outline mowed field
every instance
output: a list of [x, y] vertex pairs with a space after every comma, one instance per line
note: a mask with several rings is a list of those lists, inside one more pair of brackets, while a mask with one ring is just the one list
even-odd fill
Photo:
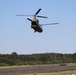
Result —
[[[76, 74], [76, 65], [70, 66], [69, 65], [67, 66], [51, 65], [41, 65], [37, 66], [29, 66], [15, 67], [17, 66], [9, 67], [0, 67], [0, 75], [67, 75]], [[63, 73], [63, 71], [64, 71], [64, 72]]]

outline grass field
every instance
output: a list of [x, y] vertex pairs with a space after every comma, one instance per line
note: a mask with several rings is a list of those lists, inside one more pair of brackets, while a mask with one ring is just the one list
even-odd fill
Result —
[[36, 73], [26, 74], [22, 74], [25, 75], [76, 75], [76, 70], [71, 70], [73, 71], [67, 71], [59, 72], [47, 73]]
[[[0, 69], [3, 68], [1, 69], [5, 68], [3, 69], [8, 68], [12, 68], [25, 67], [29, 67], [38, 66], [42, 66], [44, 65], [29, 65], [17, 66], [13, 65], [15, 66], [3, 66], [1, 67], [0, 65]], [[67, 66], [76, 66], [76, 63], [66, 63]], [[48, 65], [52, 66], [56, 66], [60, 64], [47, 64], [45, 65], [44, 66], [50, 66]]]
[[72, 70], [74, 71], [67, 71], [59, 72], [47, 73], [36, 73], [24, 74], [20, 74], [16, 73], [18, 74], [12, 74], [14, 73], [10, 74], [7, 75], [76, 75], [76, 70]]
[[[50, 64], [46, 65], [27, 65], [23, 66], [25, 65], [21, 66], [14, 66], [16, 65], [12, 66], [8, 66], [0, 67], [0, 75], [76, 75], [76, 63], [68, 63], [70, 64], [66, 63], [67, 66], [59, 66], [59, 64], [55, 64], [49, 65]], [[73, 70], [73, 68], [74, 68], [74, 69]]]

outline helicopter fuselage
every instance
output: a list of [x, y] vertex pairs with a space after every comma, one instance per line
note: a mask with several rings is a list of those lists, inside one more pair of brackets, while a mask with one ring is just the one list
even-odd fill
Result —
[[31, 24], [31, 28], [35, 29], [34, 30], [34, 32], [38, 31], [36, 32], [42, 32], [43, 31], [42, 27], [38, 22], [34, 21], [32, 21]]

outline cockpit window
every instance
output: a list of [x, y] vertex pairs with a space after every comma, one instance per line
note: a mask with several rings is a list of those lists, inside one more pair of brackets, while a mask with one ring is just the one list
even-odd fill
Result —
[[38, 24], [34, 21], [32, 21], [32, 25], [36, 25]]

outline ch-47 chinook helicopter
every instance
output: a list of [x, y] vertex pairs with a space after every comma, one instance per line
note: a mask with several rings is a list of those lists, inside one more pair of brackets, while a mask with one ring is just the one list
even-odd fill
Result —
[[34, 29], [34, 32], [40, 32], [41, 33], [43, 31], [42, 26], [47, 25], [53, 25], [58, 24], [60, 23], [55, 23], [43, 24], [39, 24], [39, 20], [35, 18], [37, 17], [44, 18], [48, 18], [44, 16], [40, 16], [36, 15], [41, 11], [41, 7], [34, 15], [15, 15], [18, 16], [33, 16], [33, 19], [31, 19], [27, 18], [27, 20], [31, 21], [31, 28]]

